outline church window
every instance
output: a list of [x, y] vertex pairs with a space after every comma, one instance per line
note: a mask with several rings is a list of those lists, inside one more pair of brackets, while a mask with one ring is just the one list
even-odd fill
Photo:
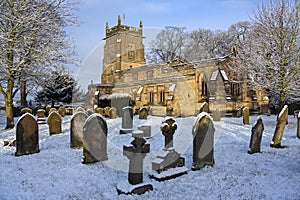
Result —
[[134, 60], [135, 56], [135, 52], [133, 51], [129, 51], [128, 54], [128, 59], [133, 60]]
[[231, 83], [231, 95], [237, 95], [237, 96], [241, 94], [240, 88], [240, 84], [238, 83]]
[[165, 95], [164, 91], [160, 91], [159, 95], [160, 103], [164, 103], [165, 101]]
[[133, 73], [133, 75], [132, 76], [134, 77], [132, 77], [134, 81], [135, 80], [138, 80], [138, 73]]
[[152, 71], [147, 71], [147, 77], [148, 79], [152, 79], [153, 77], [153, 71], [151, 70]]
[[153, 103], [154, 101], [154, 93], [153, 92], [149, 92], [149, 103]]
[[207, 96], [207, 85], [205, 81], [203, 80], [201, 84], [202, 88], [201, 89], [201, 95], [203, 96]]

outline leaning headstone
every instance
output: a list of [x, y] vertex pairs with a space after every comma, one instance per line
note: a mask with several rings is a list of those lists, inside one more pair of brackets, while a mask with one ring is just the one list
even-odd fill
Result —
[[25, 115], [23, 114], [28, 113], [32, 114], [32, 112], [33, 114], [32, 109], [28, 108], [22, 108], [20, 112], [20, 116]]
[[85, 122], [88, 117], [88, 115], [84, 112], [76, 112], [73, 116], [72, 114], [70, 125], [70, 145], [73, 149], [74, 148], [82, 147], [83, 145], [82, 140], [83, 142], [83, 127]]
[[37, 110], [37, 123], [40, 124], [45, 124], [46, 122], [46, 117], [45, 113], [46, 111], [42, 109], [38, 109], [40, 110]]
[[124, 107], [123, 110], [122, 124], [122, 128], [120, 130], [120, 134], [122, 134], [131, 133], [133, 129], [133, 111], [132, 107], [126, 106], [128, 107]]
[[249, 108], [248, 107], [244, 107], [242, 110], [243, 120], [243, 124], [246, 125], [250, 125], [249, 114], [250, 116]]
[[284, 130], [286, 125], [288, 121], [288, 107], [286, 104], [281, 111], [277, 119], [277, 122], [275, 130], [270, 147], [279, 148], [281, 148], [281, 142]]
[[50, 111], [50, 115], [48, 116], [47, 123], [49, 127], [49, 134], [51, 135], [55, 134], [59, 134], [62, 133], [62, 121], [61, 117], [58, 112], [54, 111]]
[[213, 121], [217, 121], [215, 122], [221, 121], [221, 113], [219, 109], [214, 109], [212, 112]]
[[34, 117], [34, 116], [29, 113], [26, 113], [22, 116], [21, 116], [17, 124], [16, 129], [16, 151], [15, 156], [19, 156], [31, 154], [40, 152], [39, 151], [39, 140], [38, 129], [38, 125]]
[[251, 133], [251, 137], [250, 142], [248, 153], [251, 154], [257, 153], [260, 152], [261, 144], [262, 137], [264, 129], [264, 125], [262, 120], [261, 117], [258, 117], [256, 124], [252, 127]]
[[297, 138], [299, 138], [300, 140], [300, 112], [299, 112], [297, 120]]
[[102, 116], [96, 113], [94, 113], [87, 118], [83, 127], [83, 159], [82, 163], [84, 164], [93, 163], [95, 162], [107, 160], [107, 132], [108, 130], [106, 121], [104, 120]]
[[143, 183], [143, 159], [145, 158], [146, 154], [150, 152], [150, 146], [143, 137], [143, 132], [138, 130], [132, 132], [132, 135], [134, 138], [130, 144], [131, 145], [124, 145], [123, 148], [123, 155], [125, 155], [129, 160], [129, 164], [128, 181], [129, 182], [125, 181], [120, 182], [117, 186], [117, 190], [118, 194], [137, 194], [139, 195], [144, 193], [150, 190], [152, 191], [153, 190], [153, 186], [151, 184], [147, 183]]
[[60, 106], [58, 110], [58, 114], [59, 113], [61, 117], [64, 117], [66, 113], [66, 110], [64, 106]]
[[110, 108], [109, 113], [109, 117], [110, 119], [114, 119], [117, 118], [117, 109], [115, 107], [111, 107], [113, 108]]
[[200, 107], [199, 113], [203, 112], [207, 112], [208, 114], [209, 110], [209, 106], [207, 102], [203, 102]]
[[213, 166], [215, 162], [214, 161], [214, 133], [215, 129], [213, 123], [213, 121], [206, 111], [198, 115], [192, 130], [193, 138], [193, 159], [192, 170], [198, 170], [202, 168], [207, 165], [209, 166]]
[[153, 171], [149, 174], [150, 178], [153, 178], [158, 181], [162, 181], [172, 179], [187, 173], [188, 169], [184, 167], [185, 163], [185, 159], [177, 152], [175, 150], [173, 146], [173, 136], [177, 128], [177, 125], [175, 121], [172, 117], [167, 117], [162, 123], [161, 127], [160, 128], [162, 132], [162, 133], [165, 137], [165, 142], [164, 147], [161, 151], [157, 152], [156, 158], [152, 163], [152, 169]]
[[145, 107], [142, 107], [139, 111], [139, 119], [147, 119], [148, 111], [149, 110]]
[[136, 129], [143, 131], [145, 139], [146, 138], [150, 138], [151, 136], [151, 126], [149, 125], [144, 125], [140, 126]]

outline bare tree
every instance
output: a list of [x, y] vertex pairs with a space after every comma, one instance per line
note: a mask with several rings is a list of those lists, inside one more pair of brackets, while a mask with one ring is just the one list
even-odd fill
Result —
[[300, 70], [299, 64], [300, 56], [300, 26], [299, 13], [300, 3], [296, 0], [270, 0], [269, 4], [263, 4], [259, 6], [252, 20], [253, 24], [252, 31], [248, 41], [246, 43], [240, 50], [240, 56], [246, 66], [249, 73], [249, 76], [253, 82], [266, 89], [272, 97], [277, 97], [277, 103], [280, 109], [282, 108], [286, 98], [296, 92], [299, 94], [300, 90], [300, 78], [299, 80]]
[[146, 55], [149, 62], [168, 62], [173, 60], [177, 58], [181, 59], [183, 56], [183, 49], [185, 45], [186, 41], [186, 37], [185, 28], [173, 27], [170, 26], [166, 27], [157, 35], [155, 40], [151, 41], [150, 46], [150, 52]]
[[26, 79], [34, 79], [37, 77], [45, 76], [55, 69], [56, 70], [73, 60], [73, 49], [71, 44], [65, 31], [65, 27], [75, 23], [74, 10], [74, 3], [67, 0], [54, 0], [50, 1], [44, 0], [4, 0], [0, 2], [0, 14], [1, 18], [0, 25], [0, 72], [1, 76], [0, 85], [0, 91], [3, 95], [5, 100], [7, 124], [6, 128], [14, 128], [13, 111], [13, 98], [15, 93], [14, 88], [19, 89], [18, 83], [26, 84]]

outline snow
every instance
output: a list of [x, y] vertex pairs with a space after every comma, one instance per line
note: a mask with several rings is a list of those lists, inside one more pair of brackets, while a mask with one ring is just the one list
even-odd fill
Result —
[[[178, 126], [174, 136], [174, 147], [185, 159], [185, 165], [189, 170], [187, 174], [161, 183], [151, 179], [147, 176], [151, 171], [151, 163], [155, 158], [156, 153], [163, 148], [164, 140], [160, 130], [160, 126], [164, 118], [160, 117], [148, 116], [147, 123], [151, 125], [152, 137], [147, 140], [150, 144], [151, 151], [144, 160], [144, 182], [152, 184], [154, 190], [141, 195], [117, 195], [117, 184], [128, 179], [129, 160], [123, 154], [123, 145], [127, 145], [132, 138], [130, 134], [119, 134], [122, 118], [112, 119], [106, 119], [108, 127], [108, 161], [91, 164], [81, 164], [82, 149], [70, 149], [70, 116], [63, 117], [63, 134], [49, 136], [47, 123], [39, 125], [39, 139], [40, 153], [18, 157], [14, 157], [15, 147], [2, 146], [4, 140], [11, 140], [15, 138], [15, 129], [10, 130], [0, 129], [0, 199], [4, 200], [23, 199], [151, 199], [290, 199], [300, 199], [300, 140], [296, 137], [297, 119], [289, 115], [289, 123], [286, 128], [282, 140], [282, 145], [287, 147], [278, 149], [269, 147], [276, 125], [276, 116], [271, 116], [261, 116], [265, 127], [261, 147], [262, 152], [251, 155], [247, 153], [251, 135], [252, 125], [243, 125], [242, 118], [224, 118], [219, 122], [214, 122], [215, 132], [215, 145], [214, 149], [215, 167], [206, 167], [198, 171], [192, 171], [192, 128], [196, 117], [174, 118]], [[134, 116], [134, 129], [145, 123], [145, 120], [139, 120], [138, 116]], [[5, 119], [4, 111], [0, 111], [0, 127], [4, 127]], [[251, 124], [256, 122], [258, 116], [250, 116]]]

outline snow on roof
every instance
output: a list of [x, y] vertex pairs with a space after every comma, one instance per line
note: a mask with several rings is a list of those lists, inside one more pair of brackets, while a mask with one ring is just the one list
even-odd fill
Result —
[[127, 93], [112, 93], [111, 95], [107, 95], [106, 93], [106, 95], [102, 95], [100, 98], [100, 100], [109, 99], [125, 98], [127, 97], [131, 98], [131, 95]]
[[169, 89], [170, 92], [174, 92], [176, 85], [177, 84], [171, 84], [170, 88]]
[[219, 71], [217, 70], [213, 72], [211, 76], [211, 79], [210, 80], [214, 81], [218, 78], [217, 77]]
[[140, 87], [137, 92], [137, 94], [141, 94], [141, 93], [143, 89], [143, 87]]
[[228, 81], [229, 80], [224, 70], [220, 70], [221, 74], [223, 78], [223, 80]]

